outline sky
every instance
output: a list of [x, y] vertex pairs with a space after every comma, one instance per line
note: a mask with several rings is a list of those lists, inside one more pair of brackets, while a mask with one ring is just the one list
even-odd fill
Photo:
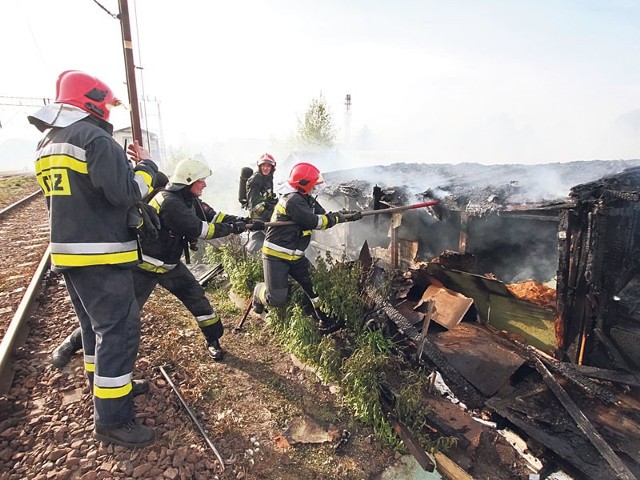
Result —
[[[139, 97], [156, 101], [144, 102], [148, 129], [161, 132], [166, 148], [192, 154], [211, 151], [211, 145], [224, 145], [228, 154], [245, 139], [253, 139], [256, 160], [263, 150], [276, 149], [278, 155], [286, 154], [286, 144], [312, 99], [322, 95], [330, 108], [343, 151], [353, 151], [354, 166], [397, 162], [446, 163], [474, 162], [531, 164], [599, 159], [640, 159], [640, 2], [633, 0], [386, 0], [275, 0], [207, 1], [129, 0]], [[54, 97], [57, 74], [68, 69], [81, 69], [102, 79], [122, 98], [127, 98], [120, 23], [107, 12], [118, 13], [117, 0], [88, 0], [3, 0], [0, 4], [0, 97]], [[0, 106], [0, 169], [8, 167], [7, 149], [17, 138], [36, 142], [40, 133], [26, 123], [26, 115], [36, 109]], [[128, 111], [121, 109], [111, 114], [116, 129], [128, 126]], [[346, 93], [352, 96], [351, 114], [346, 116], [344, 102]], [[236, 156], [252, 155], [239, 147]]]

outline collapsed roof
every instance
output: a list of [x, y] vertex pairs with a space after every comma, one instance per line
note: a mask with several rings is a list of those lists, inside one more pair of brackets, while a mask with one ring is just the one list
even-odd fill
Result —
[[357, 200], [358, 205], [368, 204], [374, 184], [380, 186], [386, 194], [390, 204], [398, 205], [427, 197], [439, 199], [443, 207], [451, 210], [462, 211], [479, 216], [487, 213], [513, 209], [539, 204], [560, 205], [566, 201], [571, 188], [576, 185], [619, 173], [627, 168], [639, 166], [640, 160], [618, 160], [604, 161], [597, 160], [560, 163], [529, 165], [510, 164], [506, 165], [484, 165], [471, 163], [455, 164], [399, 164], [334, 171], [325, 174], [325, 185], [320, 190], [322, 194], [330, 196], [346, 195]]

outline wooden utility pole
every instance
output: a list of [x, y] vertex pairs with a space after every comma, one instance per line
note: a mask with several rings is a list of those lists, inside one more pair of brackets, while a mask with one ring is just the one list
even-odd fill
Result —
[[133, 46], [132, 42], [127, 0], [119, 0], [119, 15], [121, 26], [123, 45], [123, 49], [125, 61], [127, 86], [130, 106], [130, 112], [132, 128], [132, 134], [134, 141], [136, 140], [143, 146], [143, 141], [136, 83], [135, 68], [133, 54]]

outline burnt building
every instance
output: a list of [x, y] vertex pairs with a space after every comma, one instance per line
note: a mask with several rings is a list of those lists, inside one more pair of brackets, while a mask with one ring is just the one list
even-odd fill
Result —
[[640, 168], [636, 168], [573, 187], [570, 193], [573, 206], [563, 212], [560, 226], [559, 245], [560, 257], [558, 272], [558, 314], [557, 327], [560, 346], [571, 362], [627, 370], [640, 369], [640, 260]]

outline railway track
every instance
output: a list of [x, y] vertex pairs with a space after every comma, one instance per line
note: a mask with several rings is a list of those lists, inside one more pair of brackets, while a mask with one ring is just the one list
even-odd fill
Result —
[[[205, 350], [203, 339], [192, 316], [176, 298], [159, 288], [152, 294], [142, 313], [142, 337], [134, 377], [149, 379], [150, 392], [134, 399], [138, 417], [157, 431], [155, 443], [140, 450], [129, 450], [93, 440], [92, 398], [84, 374], [82, 355], [77, 353], [61, 371], [51, 366], [51, 352], [78, 324], [61, 275], [48, 271], [41, 261], [47, 245], [47, 213], [42, 197], [37, 195], [28, 202], [0, 215], [2, 270], [0, 296], [3, 300], [2, 337], [31, 283], [42, 287], [40, 294], [34, 295], [24, 331], [19, 332], [6, 365], [15, 375], [6, 392], [0, 390], [0, 480], [77, 480], [128, 478], [155, 479], [279, 479], [344, 478], [348, 480], [367, 478], [372, 457], [379, 466], [393, 458], [393, 450], [384, 450], [368, 440], [371, 430], [362, 429], [338, 455], [332, 445], [283, 450], [280, 441], [285, 426], [291, 418], [319, 410], [345, 429], [350, 421], [328, 387], [319, 383], [314, 373], [301, 369], [271, 340], [262, 322], [250, 317], [244, 333], [234, 334], [231, 327], [237, 323], [240, 313], [223, 315], [227, 330], [222, 343], [228, 354], [223, 363], [212, 362]], [[168, 372], [221, 455], [225, 466], [223, 470], [162, 374], [160, 367]], [[40, 265], [44, 274], [42, 280], [30, 281]]]
[[[3, 273], [0, 283], [0, 337], [3, 337], [24, 295], [48, 245], [49, 236], [48, 215], [45, 203], [40, 192], [36, 192], [0, 211], [0, 263]], [[39, 226], [36, 219], [43, 219]]]
[[[0, 332], [2, 339], [0, 346], [0, 480], [24, 479], [111, 478], [160, 478], [168, 469], [175, 478], [214, 478], [215, 472], [221, 470], [215, 459], [208, 460], [205, 447], [193, 449], [193, 442], [198, 443], [195, 433], [183, 433], [192, 429], [189, 419], [175, 414], [179, 409], [167, 388], [160, 392], [153, 387], [144, 400], [136, 400], [138, 415], [153, 426], [164, 424], [163, 430], [182, 433], [183, 446], [177, 445], [178, 455], [176, 463], [176, 451], [168, 448], [167, 441], [160, 440], [146, 450], [151, 460], [121, 448], [100, 444], [93, 439], [92, 400], [84, 374], [82, 356], [77, 354], [66, 368], [57, 371], [51, 364], [51, 352], [77, 325], [77, 318], [67, 294], [62, 276], [49, 270], [47, 209], [41, 195], [33, 194], [0, 211], [0, 241], [4, 247], [0, 252], [4, 274], [0, 286]], [[138, 362], [141, 366], [138, 376], [143, 374], [147, 379], [157, 374], [151, 369], [146, 350], [141, 348]], [[189, 453], [194, 463], [182, 466]], [[176, 439], [171, 435], [169, 442], [175, 445]], [[165, 412], [159, 421], [156, 412]], [[160, 386], [167, 385], [158, 379]]]

